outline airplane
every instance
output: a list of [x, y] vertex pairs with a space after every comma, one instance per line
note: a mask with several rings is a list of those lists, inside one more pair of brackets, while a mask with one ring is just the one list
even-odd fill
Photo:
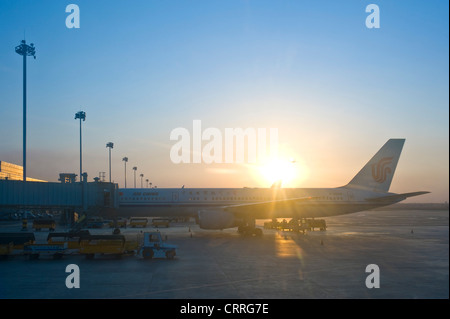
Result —
[[262, 230], [255, 226], [255, 219], [292, 218], [298, 219], [335, 216], [363, 211], [396, 203], [410, 197], [430, 193], [426, 191], [411, 192], [398, 194], [389, 192], [389, 190], [405, 139], [389, 139], [381, 148], [353, 178], [347, 185], [334, 188], [282, 188], [278, 187], [262, 188], [183, 188], [163, 188], [119, 189], [119, 205], [118, 212], [119, 216], [184, 216], [195, 217], [200, 228], [217, 230], [238, 227], [238, 231], [245, 234], [262, 235]]

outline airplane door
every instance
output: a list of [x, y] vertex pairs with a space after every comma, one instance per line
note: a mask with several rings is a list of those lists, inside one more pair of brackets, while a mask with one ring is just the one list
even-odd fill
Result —
[[172, 192], [172, 201], [174, 202], [178, 202], [178, 193], [174, 192], [173, 194]]

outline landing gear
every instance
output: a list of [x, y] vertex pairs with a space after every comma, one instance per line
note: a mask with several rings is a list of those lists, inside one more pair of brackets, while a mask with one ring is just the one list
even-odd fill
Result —
[[242, 224], [239, 226], [238, 227], [238, 233], [239, 233], [245, 236], [253, 236], [260, 237], [263, 235], [263, 231], [259, 228], [256, 228], [254, 219], [249, 219], [251, 220], [244, 220]]

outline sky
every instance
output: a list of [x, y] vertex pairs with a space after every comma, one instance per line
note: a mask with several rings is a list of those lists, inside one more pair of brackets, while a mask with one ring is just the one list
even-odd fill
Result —
[[[412, 198], [410, 202], [448, 202], [449, 186], [449, 5], [447, 1], [376, 0], [322, 1], [254, 0], [90, 1], [49, 1], [1, 0], [0, 8], [0, 160], [22, 165], [22, 59], [13, 51], [23, 38], [36, 45], [36, 59], [27, 59], [27, 172], [30, 177], [57, 182], [60, 173], [79, 173], [79, 121], [75, 120], [75, 112], [86, 111], [86, 121], [82, 123], [83, 145], [83, 171], [87, 172], [89, 182], [103, 171], [109, 181], [109, 154], [105, 144], [112, 141], [111, 160], [112, 180], [123, 187], [125, 182], [125, 164], [121, 159], [127, 156], [127, 187], [134, 187], [132, 166], [137, 166], [137, 188], [141, 185], [140, 173], [156, 187], [270, 187], [276, 177], [283, 175], [283, 187], [336, 187], [346, 185], [389, 138], [407, 138], [390, 190], [394, 192], [431, 191], [428, 195]], [[278, 129], [278, 162], [275, 166], [262, 156], [256, 163], [173, 163], [170, 153], [177, 141], [169, 138], [175, 128], [184, 128], [191, 134], [193, 148], [195, 120], [201, 120], [201, 131], [215, 127], [224, 137], [226, 128]], [[379, 6], [380, 28], [366, 28], [366, 8], [371, 3]], [[66, 19], [71, 13], [65, 12], [68, 4], [79, 5], [80, 28], [67, 28]], [[208, 141], [200, 141], [202, 150]]]

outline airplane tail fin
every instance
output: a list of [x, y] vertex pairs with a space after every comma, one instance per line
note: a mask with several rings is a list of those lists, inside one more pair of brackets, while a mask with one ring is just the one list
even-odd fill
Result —
[[346, 187], [364, 189], [379, 192], [388, 192], [390, 187], [395, 170], [404, 144], [405, 139], [389, 139], [384, 145], [372, 158], [349, 183]]

